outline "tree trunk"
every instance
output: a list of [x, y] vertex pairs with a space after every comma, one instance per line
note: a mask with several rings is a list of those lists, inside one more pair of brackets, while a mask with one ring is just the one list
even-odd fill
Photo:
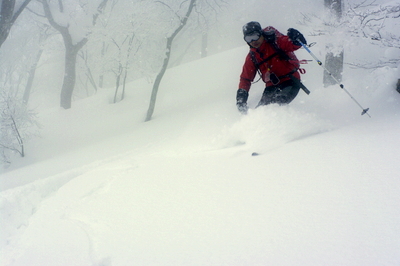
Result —
[[325, 88], [326, 87], [337, 84], [337, 82], [331, 77], [333, 76], [336, 80], [340, 82], [342, 81], [342, 77], [344, 58], [344, 51], [342, 50], [338, 55], [334, 55], [331, 51], [326, 54], [325, 61], [325, 65], [332, 75], [332, 76], [326, 71], [324, 71], [324, 75], [323, 80]]
[[202, 39], [201, 52], [201, 58], [203, 58], [207, 57], [207, 51], [208, 39], [208, 35], [205, 31], [202, 35]]
[[25, 8], [29, 3], [32, 0], [24, 0], [17, 11], [15, 12], [14, 13], [15, 4], [15, 0], [2, 0], [0, 7], [1, 7], [0, 14], [0, 48], [4, 42], [7, 38], [9, 34], [11, 28], [18, 17]]
[[123, 87], [122, 91], [121, 100], [124, 100], [125, 95], [126, 83], [128, 73], [128, 69], [126, 68], [125, 67], [123, 82]]
[[[344, 52], [343, 49], [340, 53], [335, 55], [331, 52], [326, 53], [325, 64], [326, 68], [331, 72], [332, 76], [336, 78], [340, 82], [342, 81], [342, 77], [344, 57]], [[342, 13], [342, 4], [341, 0], [324, 0], [325, 7], [334, 15], [337, 20], [340, 20]], [[323, 82], [325, 87], [338, 83], [329, 75], [327, 71], [324, 72]], [[331, 46], [327, 44], [327, 50], [330, 50]]]
[[153, 86], [150, 102], [145, 121], [150, 121], [154, 112], [157, 95], [160, 83], [166, 71], [170, 59], [172, 43], [177, 34], [179, 33], [186, 24], [189, 17], [193, 9], [196, 0], [191, 0], [189, 4], [188, 10], [185, 16], [178, 27], [171, 36], [167, 38], [166, 51], [166, 55], [164, 59], [162, 67], [159, 73], [156, 78], [155, 82]]
[[[104, 78], [104, 73], [102, 72], [99, 77], [99, 87], [102, 88], [103, 88]], [[106, 51], [106, 47], [105, 42], [103, 42], [101, 54], [101, 57], [104, 58]]]
[[60, 106], [65, 109], [67, 109], [71, 108], [72, 97], [74, 88], [75, 87], [76, 77], [76, 64], [77, 54], [79, 50], [75, 46], [71, 45], [66, 45], [65, 60], [65, 65], [63, 85], [62, 86], [60, 98]]
[[1, 5], [0, 22], [0, 45], [7, 39], [11, 26], [12, 15], [14, 10], [15, 2], [15, 0], [3, 0]]
[[324, 0], [324, 2], [325, 8], [329, 9], [337, 18], [341, 18], [342, 14], [342, 0]]
[[117, 101], [117, 97], [120, 84], [121, 77], [123, 70], [121, 63], [119, 63], [119, 69], [117, 73], [115, 74], [117, 75], [116, 80], [116, 87], [114, 97], [114, 103], [118, 102]]
[[164, 61], [161, 69], [155, 80], [152, 91], [149, 107], [147, 113], [146, 119], [145, 120], [146, 122], [151, 120], [153, 112], [154, 112], [157, 95], [160, 83], [164, 74], [165, 74], [168, 64], [170, 57], [170, 50], [172, 42], [173, 39], [170, 36], [167, 40], [167, 49], [166, 56], [164, 59]]
[[43, 49], [40, 49], [36, 57], [36, 60], [30, 69], [29, 74], [28, 80], [26, 85], [23, 97], [23, 100], [24, 104], [27, 104], [29, 100], [32, 86], [36, 71], [38, 63], [40, 59], [43, 52]]

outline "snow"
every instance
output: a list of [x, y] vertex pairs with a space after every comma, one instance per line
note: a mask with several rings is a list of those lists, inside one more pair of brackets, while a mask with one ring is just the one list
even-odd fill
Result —
[[[248, 48], [244, 46], [167, 70], [161, 85], [153, 120], [143, 123], [152, 85], [143, 80], [130, 83], [125, 100], [112, 105], [114, 89], [103, 89], [94, 96], [74, 102], [71, 110], [55, 108], [40, 110], [39, 119], [42, 126], [42, 137], [27, 143], [27, 157], [18, 159], [1, 174], [1, 265], [94, 265], [98, 266], [143, 265], [400, 265], [400, 166], [399, 162], [400, 134], [400, 95], [393, 89], [398, 77], [398, 69], [386, 68], [371, 70], [345, 68], [344, 85], [362, 105], [370, 108], [371, 118], [361, 115], [361, 110], [339, 86], [322, 87], [322, 69], [315, 61], [303, 66], [308, 70], [302, 79], [311, 92], [310, 96], [300, 92], [298, 97], [288, 106], [273, 105], [251, 110], [246, 117], [236, 111], [235, 98], [239, 74]], [[264, 85], [260, 82], [252, 86], [249, 101], [251, 109], [257, 104]], [[305, 50], [297, 51], [299, 59], [312, 59]], [[318, 57], [322, 54], [323, 45], [316, 45], [312, 49]], [[369, 51], [360, 49], [361, 58]], [[260, 156], [251, 156], [252, 152], [259, 152]]]

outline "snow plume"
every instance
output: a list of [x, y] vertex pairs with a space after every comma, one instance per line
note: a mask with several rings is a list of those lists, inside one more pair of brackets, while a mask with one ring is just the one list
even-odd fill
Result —
[[329, 121], [325, 121], [313, 113], [307, 113], [290, 106], [269, 105], [249, 110], [249, 114], [243, 117], [235, 123], [221, 135], [221, 140], [217, 140], [226, 147], [238, 145], [246, 144], [247, 148], [257, 151], [263, 151], [273, 149], [281, 146], [288, 142], [306, 137], [333, 129], [333, 125]]

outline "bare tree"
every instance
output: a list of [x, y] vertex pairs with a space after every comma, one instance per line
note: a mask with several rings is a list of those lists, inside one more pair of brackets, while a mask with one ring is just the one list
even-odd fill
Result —
[[14, 95], [12, 95], [12, 89], [7, 91], [2, 91], [0, 95], [0, 137], [0, 164], [10, 164], [11, 160], [12, 154], [18, 154], [24, 158], [25, 154], [24, 140], [30, 137], [33, 133], [34, 127], [31, 126], [34, 125], [39, 126], [35, 123], [34, 118], [35, 114], [27, 109], [25, 105], [20, 101], [16, 99]]
[[[396, 2], [389, 2], [383, 5], [375, 5], [373, 0], [370, 2], [364, 1], [361, 3], [350, 7], [347, 13], [347, 20], [353, 23], [348, 23], [350, 32], [356, 36], [369, 39], [371, 44], [387, 47], [393, 50], [400, 49], [400, 32], [392, 29], [396, 29], [398, 22], [397, 22], [400, 17], [400, 3]], [[389, 66], [390, 67], [397, 67], [400, 61], [399, 56], [387, 57], [386, 56], [372, 62], [371, 60], [367, 60], [363, 63], [351, 63], [352, 66], [373, 69], [373, 68]]]
[[30, 96], [34, 79], [38, 63], [42, 55], [44, 50], [41, 47], [37, 53], [36, 58], [34, 62], [31, 66], [29, 72], [28, 79], [26, 84], [24, 93], [23, 97], [23, 101], [25, 104], [29, 104], [28, 103]]
[[87, 91], [87, 83], [89, 82], [92, 86], [97, 93], [98, 88], [92, 73], [92, 71], [89, 65], [88, 55], [88, 51], [83, 51], [81, 50], [79, 54], [80, 58], [84, 61], [86, 72], [85, 74], [86, 78], [86, 82], [84, 82], [84, 85]]
[[196, 8], [197, 14], [197, 27], [201, 32], [201, 49], [200, 54], [202, 59], [208, 55], [208, 45], [209, 35], [208, 33], [211, 28], [217, 27], [216, 23], [218, 22], [218, 15], [223, 9], [229, 5], [227, 0], [214, 0], [212, 1], [201, 1], [197, 4]]
[[[330, 17], [328, 19], [315, 14], [303, 14], [303, 18], [300, 23], [308, 26], [313, 29], [312, 35], [326, 35], [328, 39], [332, 36], [342, 36], [345, 34], [346, 38], [351, 37], [361, 38], [373, 45], [377, 45], [393, 49], [400, 49], [400, 31], [395, 30], [397, 26], [400, 15], [400, 4], [396, 2], [389, 2], [381, 4], [377, 4], [375, 0], [361, 0], [356, 3], [349, 3], [345, 11], [343, 8], [340, 13], [342, 16], [340, 20]], [[347, 62], [350, 66], [372, 69], [387, 66], [392, 67], [396, 67], [400, 61], [399, 57], [383, 57], [378, 60], [370, 60], [367, 58], [362, 58], [363, 63], [357, 62]], [[335, 66], [331, 71], [334, 72]], [[340, 34], [336, 34], [339, 30]], [[335, 68], [340, 70], [340, 67]]]
[[[158, 22], [153, 22], [148, 15], [149, 13], [157, 17], [156, 12], [149, 11], [156, 6], [153, 1], [138, 1], [122, 2], [115, 0], [110, 0], [108, 5], [96, 26], [92, 31], [88, 44], [86, 45], [88, 61], [93, 71], [93, 76], [99, 75], [98, 83], [100, 88], [103, 86], [104, 76], [115, 77], [115, 84], [114, 103], [124, 98], [125, 91], [128, 74], [131, 75], [133, 69], [137, 75], [146, 68], [139, 61], [135, 62], [136, 56], [146, 54], [141, 58], [146, 58], [145, 63], [153, 60], [150, 59], [157, 57], [157, 53], [147, 54], [141, 50], [141, 43], [145, 41], [157, 39], [158, 35], [147, 32], [155, 27], [143, 29], [142, 24], [150, 20], [153, 25]], [[135, 63], [140, 64], [140, 68], [135, 68], [131, 66]], [[136, 36], [140, 35], [140, 39]]]
[[[0, 92], [0, 163], [10, 164], [15, 154], [25, 157], [26, 149], [24, 144], [37, 130], [37, 125], [34, 114], [26, 104], [28, 101], [38, 61], [44, 48], [43, 44], [46, 38], [47, 34], [44, 30], [40, 32], [37, 21], [31, 19], [28, 12], [24, 12], [19, 18], [18, 24], [14, 24], [13, 30], [13, 34], [8, 36], [7, 41], [3, 43], [2, 49], [5, 50], [0, 55], [0, 81], [1, 85]], [[18, 1], [16, 5], [20, 6], [22, 1]]]
[[44, 44], [49, 37], [54, 33], [48, 31], [52, 28], [49, 25], [45, 24], [38, 23], [37, 25], [40, 30], [39, 37], [39, 47], [35, 57], [32, 61], [32, 63], [28, 72], [28, 77], [24, 92], [22, 99], [25, 104], [28, 104], [36, 72], [38, 65], [39, 62], [44, 51]]
[[[72, 33], [70, 31], [70, 24], [65, 25], [56, 21], [52, 11], [49, 5], [49, 0], [42, 0], [44, 11], [47, 18], [49, 22], [56, 30], [60, 32], [63, 38], [65, 47], [65, 71], [63, 83], [61, 92], [60, 101], [60, 106], [66, 109], [71, 108], [72, 96], [76, 81], [76, 65], [77, 55], [80, 49], [86, 44], [88, 40], [87, 36], [81, 37], [79, 41], [74, 40]], [[107, 4], [108, 0], [102, 0], [98, 6], [96, 12], [94, 12], [93, 17], [92, 23], [94, 26], [99, 15]], [[58, 0], [58, 8], [60, 13], [64, 13], [64, 8], [62, 0]]]
[[0, 48], [4, 42], [7, 38], [12, 27], [16, 20], [28, 4], [29, 4], [31, 0], [24, 0], [20, 6], [16, 8], [15, 9], [16, 1], [14, 0], [2, 0], [1, 4], [0, 17]]
[[[180, 48], [181, 53], [178, 57], [171, 65], [179, 65], [185, 56], [190, 52], [196, 51], [196, 55], [200, 55], [201, 58], [207, 57], [208, 53], [209, 37], [209, 30], [218, 28], [219, 14], [229, 5], [227, 1], [223, 0], [209, 0], [205, 1], [197, 1], [195, 6], [194, 13], [191, 17], [195, 16], [188, 25], [186, 25], [179, 37], [179, 42], [178, 40], [180, 46], [186, 44], [186, 49]], [[189, 39], [191, 43], [187, 43]]]
[[[123, 78], [122, 83], [122, 91], [121, 95], [120, 100], [123, 100], [125, 96], [126, 81], [127, 79], [130, 60], [132, 50], [136, 45], [136, 50], [135, 55], [140, 48], [141, 44], [139, 43], [135, 45], [134, 42], [135, 37], [135, 33], [131, 33], [131, 35], [126, 35], [124, 40], [119, 45], [116, 40], [112, 39], [115, 45], [118, 49], [118, 56], [116, 57], [117, 63], [117, 69], [113, 70], [116, 77], [116, 85], [114, 97], [114, 103], [116, 103], [118, 94], [119, 87], [121, 83], [121, 78]], [[122, 46], [128, 47], [123, 49]]]
[[[174, 39], [186, 24], [195, 4], [196, 0], [191, 0], [189, 4], [188, 9], [184, 17], [182, 18], [178, 17], [179, 19], [179, 23], [177, 27], [174, 31], [166, 40], [166, 49], [165, 56], [164, 58], [162, 67], [155, 80], [152, 91], [150, 102], [145, 121], [150, 121], [152, 117], [154, 110], [158, 91], [160, 83], [167, 69], [171, 54], [171, 50], [173, 42]], [[165, 5], [167, 5], [165, 3], [161, 2], [159, 2]]]

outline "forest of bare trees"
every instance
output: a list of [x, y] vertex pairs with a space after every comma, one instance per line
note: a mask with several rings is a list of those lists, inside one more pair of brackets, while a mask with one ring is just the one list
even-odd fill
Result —
[[[140, 77], [144, 77], [154, 82], [153, 90], [147, 115], [143, 120], [151, 120], [163, 75], [171, 63], [178, 65], [189, 52], [192, 59], [206, 56], [208, 52], [208, 34], [211, 28], [217, 31], [221, 39], [226, 38], [223, 30], [219, 30], [216, 24], [224, 25], [224, 21], [218, 21], [219, 15], [225, 12], [230, 13], [229, 8], [237, 1], [215, 0], [204, 0], [178, 1], [166, 0], [156, 1], [88, 0], [2, 0], [0, 15], [0, 108], [1, 132], [0, 151], [3, 162], [9, 162], [9, 153], [15, 153], [25, 156], [24, 140], [38, 132], [39, 128], [35, 121], [35, 113], [30, 106], [31, 94], [43, 95], [43, 102], [47, 99], [46, 95], [58, 94], [58, 105], [63, 109], [72, 109], [74, 100], [94, 94], [101, 87], [114, 87], [115, 91], [113, 103], [123, 100], [127, 82]], [[310, 14], [303, 14], [304, 18], [301, 24], [314, 29], [310, 34], [330, 36], [335, 29], [341, 28], [348, 34], [362, 38], [368, 38], [373, 42], [400, 50], [400, 33], [391, 31], [387, 24], [400, 17], [400, 4], [379, 4], [372, 0], [362, 0], [345, 4], [338, 0], [324, 0], [325, 9], [331, 10], [332, 17]], [[327, 51], [327, 67], [330, 60], [337, 59], [331, 70], [339, 75], [342, 71], [336, 64], [343, 65], [343, 50], [341, 55]], [[389, 62], [377, 62], [375, 66], [397, 64], [399, 59], [395, 58]], [[44, 65], [53, 72], [42, 72]], [[349, 62], [360, 67], [367, 67], [360, 63]], [[175, 61], [169, 59], [173, 55]]]

